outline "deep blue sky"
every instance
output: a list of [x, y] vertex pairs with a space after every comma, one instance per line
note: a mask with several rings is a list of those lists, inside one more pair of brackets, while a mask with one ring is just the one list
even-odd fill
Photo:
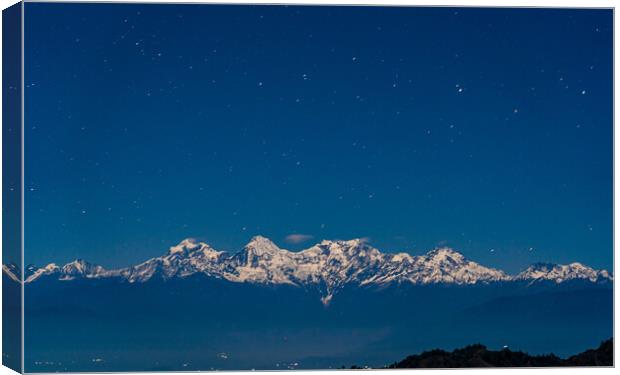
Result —
[[[582, 262], [597, 267], [612, 267], [612, 11], [588, 10], [238, 6], [177, 5], [46, 4], [26, 3], [26, 263], [66, 262], [79, 257], [110, 267], [126, 266], [160, 254], [187, 236], [200, 238], [222, 250], [237, 251], [254, 235], [261, 234], [292, 250], [303, 248], [319, 240], [366, 237], [381, 250], [421, 254], [439, 245], [448, 244], [473, 260], [513, 272], [535, 261]], [[302, 244], [287, 244], [284, 238], [292, 233], [315, 236]]]

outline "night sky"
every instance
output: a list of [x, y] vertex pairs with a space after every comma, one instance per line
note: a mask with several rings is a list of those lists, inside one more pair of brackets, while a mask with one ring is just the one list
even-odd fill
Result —
[[80, 257], [107, 267], [127, 266], [164, 253], [167, 248], [188, 237], [203, 239], [219, 250], [238, 251], [253, 235], [262, 234], [288, 249], [299, 250], [321, 240], [364, 237], [382, 251], [406, 251], [417, 255], [444, 244], [483, 264], [514, 272], [536, 261], [581, 262], [597, 268], [612, 268], [612, 10], [336, 7], [80, 4], [26, 4], [25, 20], [25, 145], [26, 264], [64, 263]]

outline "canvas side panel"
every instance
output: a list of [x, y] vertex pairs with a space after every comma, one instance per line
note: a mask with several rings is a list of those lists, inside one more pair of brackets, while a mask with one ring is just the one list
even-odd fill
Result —
[[22, 4], [18, 3], [2, 11], [3, 27], [2, 82], [3, 86], [2, 105], [3, 164], [2, 195], [3, 200], [2, 251], [3, 274], [2, 283], [2, 325], [2, 364], [21, 373], [22, 365], [22, 263], [22, 100]]

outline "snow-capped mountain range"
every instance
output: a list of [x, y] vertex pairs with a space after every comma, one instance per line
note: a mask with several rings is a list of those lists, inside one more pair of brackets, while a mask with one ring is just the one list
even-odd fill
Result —
[[[577, 279], [599, 282], [614, 280], [607, 270], [596, 270], [578, 263], [563, 265], [539, 263], [533, 265], [516, 275], [508, 275], [503, 271], [483, 266], [467, 259], [461, 254], [449, 248], [438, 248], [418, 257], [405, 253], [382, 253], [361, 239], [345, 241], [323, 241], [303, 251], [293, 252], [280, 248], [267, 238], [256, 235], [240, 252], [233, 254], [215, 250], [206, 243], [188, 239], [170, 248], [166, 254], [127, 268], [111, 270], [78, 259], [61, 267], [52, 263], [40, 268], [32, 266], [25, 267], [25, 284], [46, 278], [53, 278], [65, 281], [77, 279], [117, 278], [130, 283], [143, 283], [156, 278], [165, 280], [199, 274], [238, 283], [281, 284], [303, 287], [314, 286], [321, 291], [323, 303], [327, 304], [338, 290], [347, 285], [363, 286], [397, 284], [470, 284], [515, 281], [535, 282], [546, 280], [557, 283]], [[3, 265], [3, 272], [13, 279], [18, 280], [19, 270], [15, 267]]]

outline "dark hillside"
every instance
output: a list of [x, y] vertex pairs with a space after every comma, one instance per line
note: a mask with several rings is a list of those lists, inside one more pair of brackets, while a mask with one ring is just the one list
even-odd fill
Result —
[[438, 349], [424, 352], [418, 355], [412, 355], [399, 362], [392, 364], [388, 368], [456, 368], [479, 367], [551, 367], [574, 366], [613, 366], [613, 339], [607, 339], [596, 349], [592, 349], [570, 357], [566, 359], [562, 359], [553, 354], [533, 356], [523, 352], [506, 349], [495, 351], [489, 350], [483, 345], [475, 344], [449, 352]]

